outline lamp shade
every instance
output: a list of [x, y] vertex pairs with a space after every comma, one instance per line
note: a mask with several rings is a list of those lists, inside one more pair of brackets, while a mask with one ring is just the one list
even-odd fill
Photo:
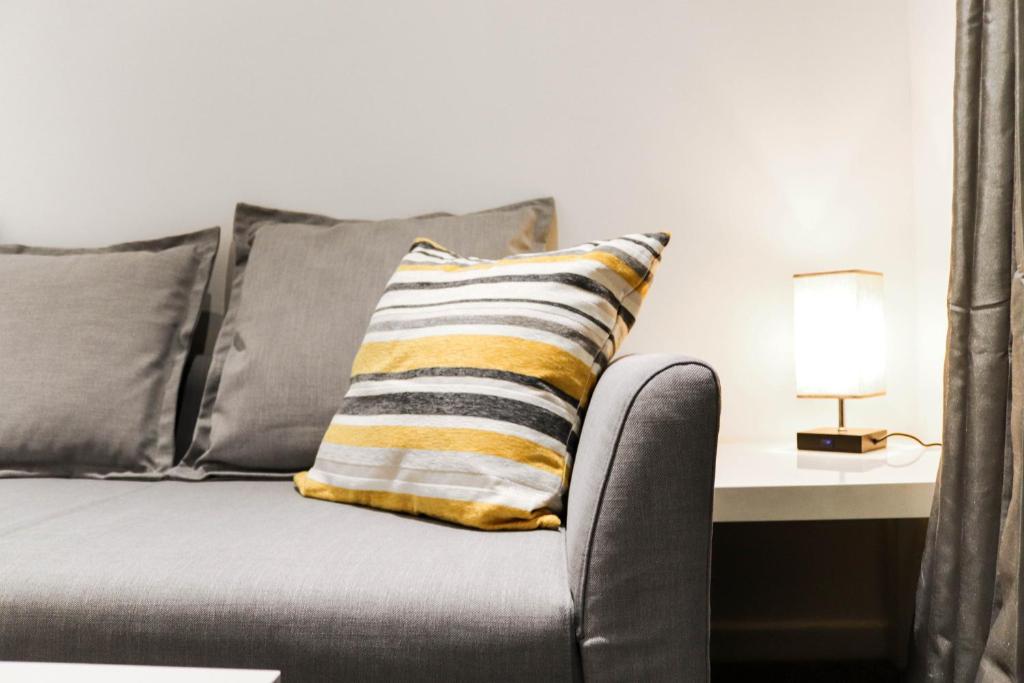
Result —
[[862, 270], [846, 270], [794, 275], [794, 330], [797, 397], [858, 398], [885, 394], [885, 329], [882, 273]]

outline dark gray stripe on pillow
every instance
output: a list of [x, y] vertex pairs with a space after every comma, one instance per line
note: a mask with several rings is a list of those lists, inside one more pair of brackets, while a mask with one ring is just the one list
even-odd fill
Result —
[[436, 415], [477, 417], [512, 423], [541, 432], [563, 443], [567, 441], [573, 430], [573, 425], [563, 418], [542, 408], [528, 403], [500, 397], [466, 393], [410, 392], [365, 397], [349, 396], [344, 399], [339, 413], [350, 415]]
[[351, 376], [350, 384], [362, 382], [409, 379], [419, 377], [468, 377], [492, 379], [514, 382], [522, 385], [547, 391], [570, 405], [578, 405], [578, 401], [568, 394], [540, 378], [507, 371], [477, 368], [459, 367], [431, 367], [427, 368], [391, 373], [367, 373]]

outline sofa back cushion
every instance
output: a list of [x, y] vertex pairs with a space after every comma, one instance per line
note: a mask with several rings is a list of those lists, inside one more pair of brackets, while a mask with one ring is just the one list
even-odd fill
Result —
[[215, 476], [289, 476], [312, 465], [324, 429], [345, 394], [350, 367], [377, 299], [413, 239], [424, 234], [436, 235], [461, 249], [491, 257], [552, 247], [555, 239], [554, 201], [542, 199], [468, 215], [435, 214], [418, 218], [372, 222], [347, 220], [239, 204], [236, 213], [234, 270], [228, 312], [216, 344], [192, 444], [176, 474], [184, 478]]
[[59, 249], [0, 244], [0, 476], [158, 477], [173, 464], [176, 408], [181, 376], [219, 242], [219, 227], [180, 236], [95, 249]]

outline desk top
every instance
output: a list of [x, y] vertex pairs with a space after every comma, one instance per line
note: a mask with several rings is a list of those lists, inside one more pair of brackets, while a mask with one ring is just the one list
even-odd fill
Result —
[[719, 445], [716, 468], [714, 520], [721, 522], [746, 521], [778, 521], [925, 517], [929, 515], [941, 450], [936, 447], [926, 449], [914, 444], [899, 443], [894, 440], [884, 449], [864, 454], [846, 454], [797, 450], [792, 443], [723, 443]]

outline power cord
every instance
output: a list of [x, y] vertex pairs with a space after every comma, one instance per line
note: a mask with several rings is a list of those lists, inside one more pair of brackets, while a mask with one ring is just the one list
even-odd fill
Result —
[[889, 432], [887, 435], [880, 438], [872, 438], [872, 442], [876, 444], [882, 442], [891, 437], [895, 436], [908, 438], [915, 441], [925, 448], [932, 447], [938, 447], [942, 446], [942, 442], [937, 442], [927, 443], [918, 437], [909, 433], [897, 432]]

